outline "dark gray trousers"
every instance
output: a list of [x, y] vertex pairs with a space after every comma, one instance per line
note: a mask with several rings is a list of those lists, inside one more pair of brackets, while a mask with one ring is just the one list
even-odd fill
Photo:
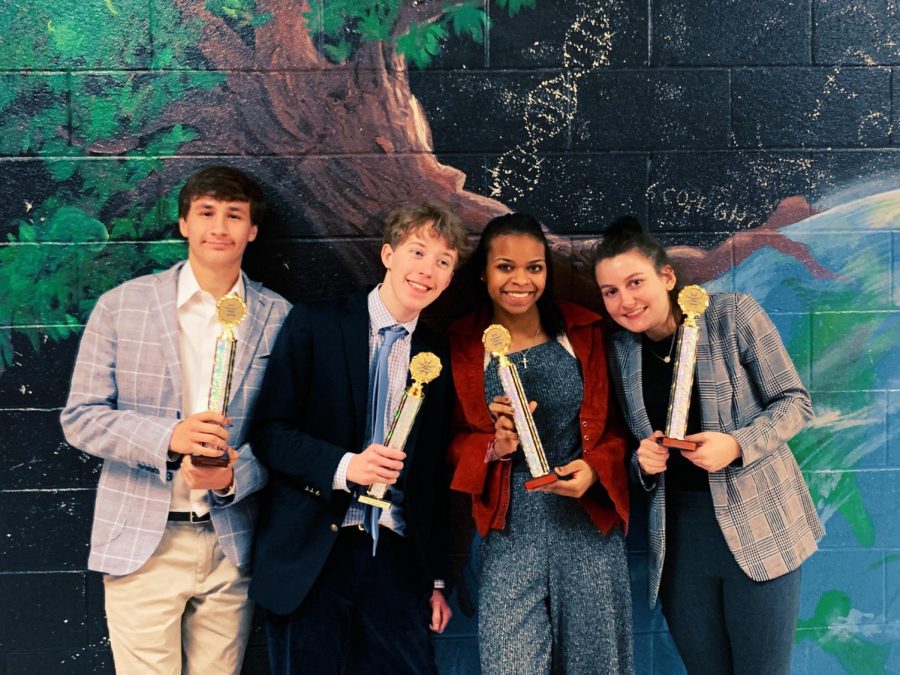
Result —
[[801, 574], [799, 568], [774, 580], [756, 583], [741, 570], [727, 546], [714, 514], [711, 494], [698, 492], [667, 495], [667, 512], [666, 555], [660, 591], [662, 609], [674, 641], [690, 675], [763, 675], [789, 675], [792, 649], [799, 606]]

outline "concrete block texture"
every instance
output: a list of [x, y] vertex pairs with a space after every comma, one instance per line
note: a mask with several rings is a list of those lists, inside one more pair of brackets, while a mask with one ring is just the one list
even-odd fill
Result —
[[886, 68], [856, 68], [842, 67], [737, 69], [733, 72], [733, 120], [735, 144], [740, 147], [877, 147], [889, 145], [891, 132], [891, 92], [890, 71]]
[[810, 0], [792, 0], [774, 3], [763, 0], [751, 0], [747, 2], [710, 0], [652, 0], [652, 17], [651, 63], [659, 65], [741, 65], [806, 64], [810, 63], [809, 42], [811, 33]]
[[[490, 218], [513, 209], [535, 214], [554, 239], [557, 291], [599, 308], [588, 253], [609, 221], [634, 214], [671, 250], [685, 278], [711, 290], [754, 294], [771, 316], [813, 399], [815, 418], [791, 443], [828, 532], [806, 567], [792, 672], [801, 675], [899, 671], [900, 539], [896, 516], [900, 478], [900, 221], [896, 135], [900, 79], [900, 10], [892, 0], [516, 0], [467, 2], [234, 0], [9, 0], [0, 6], [0, 422], [6, 430], [0, 451], [0, 675], [112, 673], [100, 576], [85, 570], [99, 461], [67, 446], [58, 423], [84, 324], [98, 295], [128, 278], [169, 267], [187, 252], [177, 230], [177, 193], [191, 172], [213, 163], [244, 168], [262, 183], [271, 208], [243, 262], [246, 272], [294, 302], [322, 300], [383, 279], [381, 229], [384, 215], [401, 204], [424, 200], [445, 201], [460, 213], [473, 244]], [[638, 673], [670, 675], [684, 670], [659, 609], [646, 608], [646, 494], [634, 493], [629, 541]], [[465, 584], [450, 598], [457, 616], [434, 647], [442, 675], [478, 673], [476, 569], [459, 550], [453, 562], [464, 569]], [[266, 674], [265, 631], [257, 615], [244, 674]], [[453, 287], [423, 320], [442, 328], [463, 303]]]
[[661, 69], [653, 71], [637, 70], [620, 71], [612, 70], [595, 71], [578, 80], [577, 108], [573, 125], [573, 149], [653, 150], [684, 148], [728, 148], [730, 143], [729, 75], [727, 70], [713, 69]]

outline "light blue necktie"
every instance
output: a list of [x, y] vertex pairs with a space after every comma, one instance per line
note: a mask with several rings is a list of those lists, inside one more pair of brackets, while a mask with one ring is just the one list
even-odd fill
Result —
[[[375, 365], [372, 377], [372, 394], [370, 403], [372, 431], [370, 438], [370, 443], [383, 444], [385, 435], [385, 419], [389, 396], [389, 368], [388, 361], [392, 347], [397, 340], [407, 335], [407, 330], [399, 324], [383, 328], [379, 331], [384, 337], [382, 343], [373, 356], [373, 361]], [[378, 507], [366, 504], [364, 508], [364, 526], [373, 538], [373, 557], [377, 548], [379, 530], [378, 523], [382, 510]]]

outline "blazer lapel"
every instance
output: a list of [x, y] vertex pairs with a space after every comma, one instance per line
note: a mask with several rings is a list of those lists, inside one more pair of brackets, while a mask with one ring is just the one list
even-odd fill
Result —
[[708, 403], [703, 396], [704, 392], [715, 392], [715, 381], [716, 381], [710, 349], [708, 328], [704, 315], [698, 322], [700, 333], [697, 347], [696, 362], [696, 376], [695, 385], [698, 389], [699, 398], [701, 405], [701, 429], [706, 430], [714, 430], [719, 428], [719, 419], [718, 402], [714, 399]]
[[239, 339], [237, 344], [236, 357], [233, 369], [231, 391], [229, 405], [234, 399], [235, 395], [240, 389], [251, 362], [258, 350], [265, 326], [271, 311], [271, 303], [258, 291], [260, 283], [251, 280], [244, 274], [245, 301], [247, 306], [248, 315], [238, 328]]
[[178, 275], [184, 263], [182, 262], [157, 276], [154, 296], [149, 299], [149, 323], [158, 325], [160, 332], [160, 342], [165, 361], [168, 374], [172, 383], [177, 408], [181, 410], [183, 406], [182, 400], [183, 394], [182, 375], [181, 371], [179, 335], [177, 317], [177, 281]]
[[633, 435], [638, 439], [643, 439], [649, 437], [653, 430], [645, 406], [643, 396], [642, 359], [641, 340], [630, 334], [630, 338], [624, 346], [623, 381], [628, 410], [632, 410], [632, 414], [627, 417]]
[[369, 320], [366, 294], [360, 293], [348, 298], [345, 315], [341, 318], [341, 328], [343, 336], [343, 345], [356, 420], [356, 427], [362, 430], [363, 443], [367, 435], [364, 426], [366, 421], [368, 402], [368, 382]]

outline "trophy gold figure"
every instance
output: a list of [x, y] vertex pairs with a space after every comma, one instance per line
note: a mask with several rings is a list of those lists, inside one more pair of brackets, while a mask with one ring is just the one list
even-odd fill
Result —
[[[221, 297], [217, 304], [217, 317], [222, 327], [222, 331], [216, 341], [212, 373], [208, 399], [208, 410], [226, 415], [230, 394], [237, 342], [233, 331], [246, 317], [247, 307], [241, 298], [234, 294], [228, 294]], [[218, 457], [193, 454], [192, 461], [194, 465], [223, 467], [228, 465], [229, 459], [227, 452]]]
[[704, 289], [696, 285], [683, 287], [678, 296], [678, 302], [684, 315], [684, 321], [678, 330], [676, 359], [674, 367], [665, 434], [658, 442], [666, 448], [692, 451], [698, 447], [696, 443], [684, 440], [687, 426], [700, 331], [696, 320], [709, 306], [709, 296]]
[[[442, 365], [438, 356], [429, 352], [421, 352], [412, 358], [409, 365], [410, 375], [413, 381], [405, 390], [394, 414], [384, 442], [387, 447], [403, 450], [425, 397], [423, 386], [437, 378], [441, 373]], [[374, 483], [363, 493], [358, 496], [359, 502], [387, 510], [391, 508], [391, 503], [387, 495], [388, 485], [384, 483]]]
[[510, 399], [516, 429], [529, 471], [533, 478], [525, 482], [526, 489], [531, 490], [556, 482], [559, 478], [550, 468], [515, 364], [510, 361], [507, 354], [511, 340], [511, 336], [508, 330], [500, 324], [491, 324], [483, 333], [482, 341], [487, 351], [494, 357], [498, 358], [498, 374], [506, 396]]

